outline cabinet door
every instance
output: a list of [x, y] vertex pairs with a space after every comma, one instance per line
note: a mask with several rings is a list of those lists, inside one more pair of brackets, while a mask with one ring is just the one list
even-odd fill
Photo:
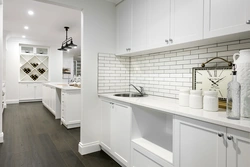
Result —
[[107, 151], [111, 151], [110, 141], [111, 131], [110, 133], [111, 129], [111, 110], [114, 108], [112, 104], [109, 103], [111, 102], [103, 101], [102, 102], [102, 112], [101, 117], [102, 115], [101, 129], [102, 127], [101, 132], [101, 146], [105, 148]]
[[132, 23], [131, 16], [131, 11], [132, 7], [131, 0], [126, 0], [122, 2], [116, 7], [117, 15], [117, 54], [123, 54], [128, 52], [127, 49], [130, 48], [131, 48], [131, 21]]
[[42, 97], [42, 84], [36, 84], [34, 85], [35, 93], [35, 99], [39, 100], [42, 99], [43, 95]]
[[35, 96], [35, 93], [34, 84], [25, 84], [21, 83], [20, 85], [19, 83], [19, 100], [34, 100]]
[[[229, 138], [227, 141], [228, 142], [227, 153], [227, 167], [246, 167], [250, 166], [250, 157], [249, 159], [250, 151], [250, 133], [237, 130], [228, 128], [227, 131], [227, 135]], [[230, 138], [231, 136], [233, 138]]]
[[116, 158], [126, 166], [129, 166], [130, 158], [130, 150], [131, 136], [130, 138], [131, 130], [131, 108], [129, 107], [116, 104], [114, 105], [114, 109], [111, 110], [111, 148], [113, 149], [113, 153]]
[[[168, 45], [168, 41], [167, 43], [166, 40], [169, 40], [170, 26], [170, 0], [148, 0], [147, 11], [147, 29], [148, 27], [147, 36], [147, 44], [148, 48], [152, 48], [161, 47]], [[145, 26], [144, 29], [146, 28]]]
[[203, 14], [204, 10], [203, 4], [203, 0], [184, 0], [186, 1], [180, 0], [171, 0], [171, 31], [170, 36], [173, 41], [174, 44], [182, 43], [201, 39], [203, 38]]
[[[175, 134], [174, 135], [174, 161], [175, 167], [226, 167], [226, 128], [224, 127], [215, 125], [182, 117], [175, 116], [174, 123], [174, 130]], [[223, 136], [219, 137], [218, 134], [223, 133]]]
[[50, 101], [51, 107], [50, 105], [51, 108], [53, 113], [55, 114], [56, 112], [56, 88], [52, 87], [49, 89], [51, 90], [50, 95], [50, 99], [51, 103]]
[[132, 9], [133, 9], [132, 12], [132, 46], [131, 51], [136, 52], [134, 51], [139, 51], [147, 49], [147, 0], [133, 0]]
[[44, 84], [42, 87], [42, 93], [43, 91], [42, 96], [42, 100], [43, 104], [46, 104], [46, 86]]
[[207, 38], [225, 35], [241, 32], [248, 31], [250, 30], [250, 25], [245, 23], [247, 22], [245, 21], [250, 20], [250, 1], [248, 0], [205, 0], [205, 13], [204, 11], [205, 16], [204, 33], [204, 37]]

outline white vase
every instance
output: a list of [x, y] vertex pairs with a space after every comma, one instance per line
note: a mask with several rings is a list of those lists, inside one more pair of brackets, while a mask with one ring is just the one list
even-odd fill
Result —
[[235, 53], [233, 56], [234, 64], [236, 64], [237, 78], [238, 81], [241, 85], [241, 113], [242, 117], [246, 117], [249, 118], [250, 116], [250, 49], [246, 50], [242, 50], [238, 53]]

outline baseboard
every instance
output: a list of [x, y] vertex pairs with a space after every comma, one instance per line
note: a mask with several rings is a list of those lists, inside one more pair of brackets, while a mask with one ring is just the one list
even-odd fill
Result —
[[107, 154], [115, 161], [121, 166], [123, 167], [124, 165], [116, 158], [108, 151], [104, 148], [102, 146], [101, 149], [102, 150]]
[[83, 145], [80, 141], [78, 147], [78, 152], [82, 155], [84, 155], [95, 152], [102, 150], [100, 148], [100, 143], [99, 141], [95, 141], [97, 142], [93, 142], [84, 144]]
[[6, 100], [6, 104], [18, 104], [19, 103], [19, 99], [15, 99], [11, 100]]
[[41, 99], [23, 99], [18, 101], [21, 103], [32, 102], [39, 102], [43, 100]]
[[0, 143], [3, 143], [4, 141], [4, 133], [2, 133], [4, 132], [0, 133]]

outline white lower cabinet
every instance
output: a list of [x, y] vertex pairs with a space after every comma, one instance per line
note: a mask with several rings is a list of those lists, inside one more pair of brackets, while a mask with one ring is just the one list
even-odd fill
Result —
[[178, 116], [175, 116], [174, 125], [174, 134], [175, 132], [174, 139], [174, 167], [200, 167], [202, 163], [202, 167], [246, 167], [250, 166], [250, 160], [247, 155], [250, 155], [250, 133], [237, 130], [213, 124], [182, 117]]
[[50, 111], [51, 111], [52, 114], [56, 115], [57, 106], [56, 103], [56, 88], [50, 86], [44, 85], [43, 86], [43, 97], [42, 101], [45, 107]]
[[130, 154], [131, 132], [131, 115], [132, 111], [130, 107], [128, 106], [123, 105], [107, 101], [102, 100], [102, 132], [101, 139], [100, 143], [102, 147], [103, 148], [111, 154], [117, 159], [125, 166], [130, 166]]
[[80, 127], [81, 111], [81, 97], [80, 90], [74, 90], [68, 91], [62, 90], [61, 93], [61, 120], [64, 126], [69, 129], [72, 128]]
[[250, 134], [249, 132], [245, 132], [229, 128], [227, 128], [227, 145], [228, 143], [227, 152], [227, 167], [249, 167], [250, 165], [250, 160], [249, 156], [250, 154]]
[[[176, 116], [174, 122], [174, 131], [175, 135], [174, 144], [174, 163], [175, 167], [201, 167], [201, 163], [203, 167], [226, 167], [226, 144], [225, 140], [226, 128], [224, 127], [199, 121], [181, 117]], [[217, 136], [221, 132], [222, 137]]]
[[60, 97], [58, 94], [58, 90], [54, 87], [53, 86], [43, 85], [42, 89], [43, 91], [42, 101], [44, 106], [54, 115], [56, 119], [60, 119], [61, 115]]
[[101, 140], [100, 142], [102, 147], [106, 149], [107, 151], [111, 151], [111, 140], [110, 142], [111, 138], [111, 116], [112, 104], [110, 102], [102, 101], [102, 110], [101, 117], [102, 115], [101, 128], [102, 128], [101, 133]]
[[19, 83], [19, 100], [22, 101], [34, 101], [41, 100], [42, 98], [42, 83]]

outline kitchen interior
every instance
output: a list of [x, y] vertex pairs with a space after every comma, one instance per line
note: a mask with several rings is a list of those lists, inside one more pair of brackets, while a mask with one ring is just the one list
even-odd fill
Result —
[[[49, 134], [53, 144], [44, 144], [49, 148], [54, 146], [59, 156], [52, 161], [54, 166], [96, 166], [155, 167], [244, 167], [250, 166], [250, 106], [250, 0], [185, 0], [88, 0], [84, 1], [50, 0], [9, 0], [3, 2], [0, 9], [3, 8], [3, 44], [0, 57], [1, 63], [2, 100], [3, 123], [0, 127], [0, 153], [6, 159], [0, 157], [0, 166], [6, 166], [8, 157], [3, 153], [7, 144], [23, 145], [25, 141], [8, 143], [14, 139], [7, 134], [20, 131], [8, 129], [17, 118], [5, 119], [8, 113], [14, 117], [13, 110], [21, 111], [16, 114], [23, 114], [24, 121], [34, 117], [32, 124], [39, 135], [44, 135], [47, 127], [54, 126]], [[23, 162], [28, 164], [37, 161], [46, 166], [37, 153], [31, 159]], [[69, 135], [76, 134], [79, 139], [69, 143]], [[72, 144], [73, 150], [65, 151], [68, 143]], [[45, 115], [42, 121], [37, 118], [36, 113]], [[28, 142], [33, 138], [25, 136]], [[58, 135], [57, 130], [65, 135]], [[21, 166], [19, 161], [15, 165]]]

